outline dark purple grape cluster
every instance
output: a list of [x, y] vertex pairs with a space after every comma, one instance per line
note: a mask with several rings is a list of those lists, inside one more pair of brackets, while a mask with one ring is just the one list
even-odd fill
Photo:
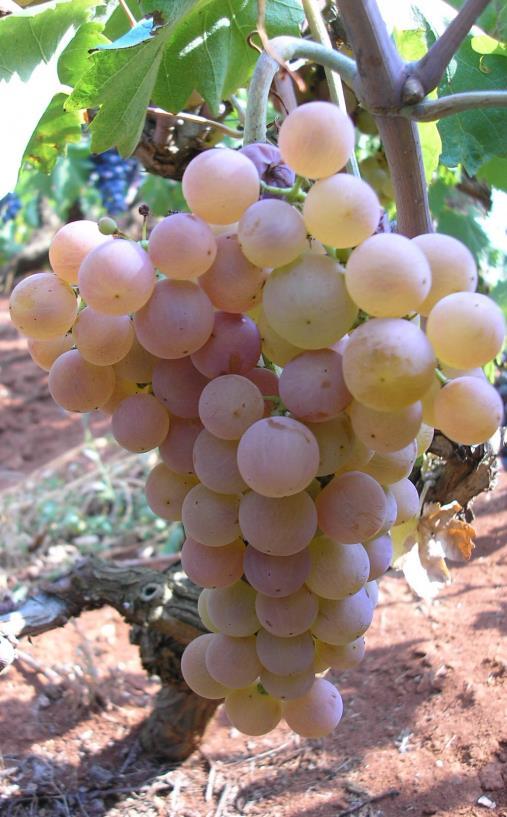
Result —
[[108, 214], [112, 215], [124, 212], [128, 207], [126, 200], [129, 189], [138, 174], [139, 163], [135, 158], [123, 159], [114, 148], [92, 156], [93, 168], [91, 178], [100, 193], [103, 205]]
[[17, 195], [13, 193], [9, 193], [0, 200], [0, 224], [5, 224], [14, 219], [21, 208], [21, 203]]

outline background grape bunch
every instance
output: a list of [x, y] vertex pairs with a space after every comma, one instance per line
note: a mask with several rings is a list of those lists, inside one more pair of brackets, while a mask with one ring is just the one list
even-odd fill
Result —
[[[378, 198], [367, 182], [341, 172], [354, 150], [354, 129], [348, 117], [328, 102], [302, 104], [284, 120], [270, 165], [279, 157], [302, 181], [307, 195], [298, 193], [298, 184], [279, 197], [263, 198], [259, 174], [265, 170], [265, 146], [250, 145], [245, 152], [221, 148], [205, 151], [190, 162], [183, 177], [183, 190], [190, 212], [171, 214], [153, 228], [147, 245], [101, 232], [93, 221], [71, 222], [58, 231], [49, 250], [52, 270], [27, 277], [12, 291], [12, 322], [27, 336], [32, 359], [49, 373], [49, 389], [57, 404], [70, 411], [102, 410], [111, 414], [113, 436], [127, 451], [144, 452], [159, 447], [161, 461], [148, 476], [145, 495], [152, 510], [163, 518], [182, 521], [186, 534], [181, 556], [184, 571], [202, 590], [198, 609], [208, 633], [193, 640], [182, 656], [182, 673], [191, 690], [204, 697], [223, 700], [232, 724], [250, 736], [267, 733], [283, 718], [301, 736], [320, 737], [335, 729], [344, 708], [338, 690], [323, 674], [356, 666], [364, 656], [364, 634], [371, 622], [378, 592], [376, 581], [390, 566], [393, 551], [391, 531], [418, 518], [419, 496], [409, 476], [416, 459], [430, 445], [434, 426], [458, 443], [474, 445], [488, 440], [502, 420], [502, 401], [480, 368], [501, 350], [505, 329], [501, 310], [488, 297], [476, 293], [477, 271], [469, 250], [450, 236], [429, 234], [410, 240], [400, 235], [376, 232], [382, 214]], [[352, 250], [343, 268], [335, 251]]]

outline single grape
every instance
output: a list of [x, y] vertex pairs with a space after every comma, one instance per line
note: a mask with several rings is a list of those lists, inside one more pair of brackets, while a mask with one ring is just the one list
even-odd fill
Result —
[[318, 536], [312, 542], [309, 547], [311, 562], [311, 568], [306, 583], [307, 587], [318, 596], [329, 599], [342, 599], [359, 591], [367, 582], [370, 570], [370, 566], [367, 554], [362, 544], [338, 544], [326, 536]]
[[249, 545], [246, 551], [244, 559], [244, 573], [251, 586], [260, 593], [274, 598], [287, 596], [299, 590], [304, 584], [310, 569], [310, 559], [307, 547], [295, 554], [284, 556], [275, 556], [266, 554]]
[[171, 418], [169, 432], [159, 447], [159, 451], [162, 461], [173, 471], [183, 474], [194, 474], [193, 457], [193, 450], [195, 441], [203, 429], [201, 422], [197, 419], [184, 419], [175, 416]]
[[134, 322], [137, 336], [141, 344], [150, 352], [158, 357], [172, 360], [182, 358], [199, 350], [209, 339], [213, 329], [214, 314], [212, 305], [204, 291], [192, 281], [166, 280], [158, 281], [149, 300], [135, 315]]
[[232, 689], [241, 689], [255, 682], [262, 670], [262, 666], [258, 658], [256, 650], [256, 640], [254, 636], [239, 638], [218, 633], [213, 636], [206, 653], [206, 666], [211, 676], [220, 683]]
[[312, 667], [300, 673], [288, 674], [276, 674], [264, 669], [260, 675], [260, 682], [267, 693], [283, 701], [299, 698], [308, 692], [312, 685], [315, 679], [315, 673]]
[[288, 362], [281, 374], [279, 382], [280, 396], [287, 409], [296, 417], [305, 422], [317, 423], [329, 420], [337, 416], [351, 402], [352, 397], [345, 384], [342, 366], [342, 356], [330, 348], [305, 352]]
[[367, 183], [356, 177], [348, 174], [338, 174], [316, 182], [308, 193], [303, 206], [303, 216], [308, 232], [324, 244], [339, 248], [347, 248], [354, 247], [373, 235], [379, 223], [381, 214], [380, 203], [374, 191]]
[[164, 440], [169, 432], [170, 422], [169, 415], [164, 407], [153, 395], [146, 393], [140, 393], [125, 398], [118, 406], [112, 415], [112, 433], [118, 443], [127, 450], [138, 453], [149, 451], [159, 446]]
[[295, 346], [283, 338], [271, 327], [266, 318], [264, 310], [261, 308], [256, 320], [261, 339], [263, 355], [277, 365], [283, 367], [291, 360], [304, 351], [299, 347]]
[[121, 402], [128, 397], [141, 392], [141, 388], [135, 383], [124, 379], [115, 375], [115, 380], [113, 392], [107, 401], [100, 408], [101, 411], [109, 415], [112, 415]]
[[181, 520], [183, 502], [187, 494], [198, 483], [193, 475], [184, 475], [173, 472], [163, 463], [159, 463], [149, 473], [145, 487], [146, 500], [152, 511], [161, 518], [173, 521]]
[[239, 520], [243, 536], [256, 550], [271, 556], [290, 556], [303, 550], [313, 538], [317, 527], [317, 512], [312, 498], [305, 492], [275, 498], [266, 496], [250, 491], [242, 496], [240, 503]]
[[215, 307], [226, 312], [235, 313], [241, 313], [249, 310], [261, 301], [263, 288], [267, 275], [266, 271], [246, 258], [242, 251], [236, 235], [229, 233], [217, 237], [217, 254], [213, 263], [205, 273], [199, 278], [199, 284], [206, 293]]
[[113, 392], [115, 381], [115, 376], [113, 368], [109, 366], [96, 366], [85, 360], [77, 350], [70, 350], [60, 355], [51, 366], [48, 379], [48, 387], [51, 395], [57, 404], [68, 411], [87, 412], [101, 408], [109, 399]]
[[319, 612], [319, 604], [316, 596], [305, 587], [301, 588], [288, 596], [280, 597], [267, 596], [261, 593], [257, 593], [255, 607], [258, 619], [265, 630], [276, 636], [283, 637], [291, 637], [299, 635], [310, 629]]
[[423, 316], [427, 316], [435, 304], [442, 298], [454, 292], [463, 291], [474, 292], [477, 284], [477, 267], [473, 256], [469, 249], [460, 241], [449, 235], [434, 233], [430, 233], [417, 236], [411, 240], [425, 255], [430, 265], [432, 281], [430, 290], [423, 302], [417, 309]]
[[[336, 417], [325, 422], [313, 423], [305, 423], [318, 442], [320, 456], [317, 476], [325, 476], [336, 472], [343, 466], [347, 466], [355, 451], [355, 439], [349, 416], [345, 411]], [[350, 470], [354, 470], [354, 464]]]
[[286, 202], [276, 199], [263, 199], [250, 206], [243, 214], [238, 225], [238, 239], [242, 252], [251, 263], [261, 267], [271, 268], [284, 266], [295, 260], [307, 247], [307, 238], [306, 229], [302, 216], [296, 208]]
[[385, 533], [364, 543], [364, 547], [368, 555], [370, 563], [370, 569], [368, 581], [374, 580], [382, 576], [387, 571], [391, 564], [393, 559], [393, 546], [391, 536]]
[[111, 242], [111, 237], [100, 232], [98, 224], [89, 220], [79, 220], [67, 223], [57, 231], [50, 244], [49, 251], [49, 259], [52, 269], [58, 277], [71, 284], [77, 284], [79, 267], [89, 253], [98, 246], [106, 242]]
[[436, 303], [428, 315], [426, 330], [428, 338], [434, 348], [437, 358], [443, 363], [456, 368], [470, 368], [483, 366], [497, 355], [501, 349], [505, 338], [505, 321], [502, 310], [493, 300], [482, 294], [470, 292], [457, 292], [446, 296]]
[[144, 348], [139, 342], [134, 332], [133, 342], [127, 354], [119, 361], [114, 366], [115, 372], [117, 376], [137, 383], [151, 383], [152, 379], [154, 366], [158, 359]]
[[282, 123], [279, 133], [278, 144], [283, 160], [300, 175], [312, 179], [327, 177], [343, 168], [354, 152], [354, 128], [351, 120], [337, 105], [323, 101], [312, 101], [295, 108]]
[[199, 400], [199, 416], [205, 428], [214, 436], [229, 440], [238, 440], [249, 427], [264, 415], [264, 402], [260, 390], [248, 379], [239, 375], [225, 375], [216, 378], [208, 383], [203, 390]]
[[403, 448], [397, 451], [385, 454], [376, 453], [362, 468], [363, 471], [371, 476], [383, 485], [389, 485], [402, 479], [409, 476], [415, 463], [417, 456], [417, 445], [415, 440]]
[[375, 451], [383, 454], [397, 451], [409, 444], [418, 434], [422, 420], [422, 405], [420, 401], [409, 405], [396, 411], [377, 411], [354, 400], [349, 406], [348, 411], [354, 432], [363, 443]]
[[363, 635], [370, 625], [373, 617], [373, 606], [364, 587], [355, 594], [340, 600], [333, 600], [321, 599], [319, 613], [311, 628], [313, 634], [319, 639], [333, 645], [340, 646], [348, 643]]
[[188, 493], [183, 501], [181, 518], [187, 535], [201, 543], [213, 547], [219, 547], [233, 542], [241, 533], [238, 520], [239, 500], [238, 495], [219, 494], [212, 491], [202, 484], [197, 484]]
[[257, 364], [261, 353], [261, 338], [256, 325], [250, 318], [244, 315], [232, 314], [220, 311], [215, 313], [212, 331], [208, 341], [192, 355], [192, 361], [195, 367], [204, 375], [209, 378], [213, 378], [227, 374], [245, 374]]
[[225, 440], [212, 435], [207, 429], [203, 429], [198, 435], [195, 440], [192, 457], [193, 469], [200, 480], [206, 487], [218, 493], [231, 494], [237, 494], [243, 492], [247, 487], [239, 472], [237, 461], [237, 442], [233, 440]]
[[208, 614], [213, 624], [220, 632], [233, 637], [245, 637], [253, 635], [261, 628], [255, 610], [256, 592], [245, 582], [241, 580], [225, 588], [210, 589], [207, 599]]
[[63, 353], [72, 349], [74, 341], [71, 333], [66, 334], [45, 340], [39, 340], [32, 338], [28, 338], [27, 346], [32, 359], [38, 366], [48, 372], [55, 360]]
[[9, 309], [12, 322], [21, 333], [37, 340], [48, 340], [65, 335], [72, 326], [77, 316], [78, 306], [76, 296], [69, 285], [52, 273], [41, 272], [33, 274], [25, 278], [14, 287], [9, 300]]
[[199, 398], [208, 381], [193, 365], [190, 359], [186, 357], [175, 360], [161, 360], [156, 363], [153, 370], [152, 383], [155, 396], [164, 404], [171, 414], [184, 419], [197, 419], [199, 415]]
[[404, 478], [389, 485], [390, 489], [396, 501], [397, 511], [396, 519], [393, 525], [398, 525], [408, 521], [408, 520], [419, 513], [419, 495], [416, 486], [408, 478]]
[[155, 272], [148, 255], [136, 242], [122, 239], [115, 239], [101, 244], [86, 255], [79, 269], [78, 279], [80, 294], [87, 304], [97, 311], [111, 315], [124, 315], [141, 309], [152, 295], [155, 285]]
[[363, 636], [360, 637], [345, 645], [341, 646], [333, 645], [317, 640], [315, 644], [316, 656], [316, 660], [320, 661], [328, 667], [341, 671], [350, 669], [354, 669], [360, 664], [364, 657], [365, 653], [365, 640]]
[[259, 177], [254, 164], [242, 153], [226, 148], [214, 148], [198, 154], [187, 166], [182, 178], [182, 191], [190, 210], [206, 221], [213, 224], [228, 225], [238, 220], [246, 209], [258, 199], [260, 190]]
[[228, 691], [227, 687], [216, 681], [210, 674], [206, 665], [206, 653], [214, 634], [203, 634], [193, 639], [186, 647], [181, 658], [181, 672], [185, 681], [192, 691], [204, 698], [213, 699], [219, 699], [223, 698], [227, 695]]
[[[246, 145], [241, 148], [240, 152], [249, 158], [256, 167], [259, 177], [265, 184], [281, 188], [285, 188], [292, 187], [295, 181], [295, 172], [283, 162], [280, 151], [278, 147], [267, 143], [258, 142]], [[262, 194], [263, 199], [270, 198], [276, 195], [264, 191]]]
[[310, 690], [302, 696], [289, 701], [284, 705], [284, 718], [291, 729], [298, 734], [304, 737], [315, 738], [323, 737], [331, 733], [336, 727], [340, 721], [343, 713], [343, 704], [340, 694], [334, 685], [325, 679], [316, 678]]
[[287, 417], [271, 417], [259, 420], [248, 428], [241, 438], [238, 449], [238, 465], [240, 473], [248, 486], [258, 493], [268, 497], [283, 497], [301, 492], [311, 481], [317, 473], [319, 461], [319, 451], [317, 442], [314, 436], [302, 423]]
[[245, 735], [256, 736], [266, 734], [275, 728], [281, 719], [282, 715], [282, 706], [279, 700], [269, 695], [260, 687], [255, 684], [244, 688], [235, 690], [228, 693], [225, 699], [225, 711], [232, 725]]
[[314, 640], [308, 631], [296, 636], [288, 637], [281, 637], [273, 635], [265, 629], [261, 629], [257, 634], [256, 639], [257, 654], [263, 667], [273, 674], [288, 675], [295, 673], [300, 673], [312, 667], [315, 654]]
[[191, 538], [186, 538], [181, 551], [181, 562], [183, 569], [192, 582], [202, 587], [211, 588], [226, 587], [235, 583], [240, 580], [243, 574], [243, 558], [245, 550], [245, 544], [239, 539], [220, 547], [210, 547], [202, 544]]
[[503, 421], [504, 415], [504, 407], [502, 399], [496, 389], [486, 381], [475, 377], [461, 377], [449, 382], [439, 392], [435, 401], [435, 412], [436, 426], [450, 439], [462, 445], [477, 445], [486, 442], [496, 431]]
[[387, 500], [381, 485], [369, 475], [356, 471], [351, 471], [334, 478], [322, 491], [316, 499], [319, 527], [326, 535], [338, 543], [349, 544], [360, 542], [375, 535], [382, 526], [386, 515]]
[[112, 365], [118, 363], [127, 355], [134, 341], [134, 332], [133, 325], [128, 315], [108, 315], [96, 311], [89, 307], [85, 307], [79, 313], [72, 329], [72, 333], [78, 350], [87, 361], [96, 365]]
[[154, 266], [169, 278], [180, 280], [194, 279], [206, 272], [214, 261], [217, 251], [217, 242], [213, 233], [208, 224], [196, 215], [189, 213], [174, 213], [165, 218], [157, 224], [150, 234], [148, 245], [148, 253]]
[[[255, 384], [259, 389], [264, 397], [269, 397], [278, 396], [279, 392], [279, 379], [275, 371], [270, 369], [258, 366], [247, 372], [244, 376]], [[264, 399], [264, 416], [266, 417], [271, 415], [273, 408], [273, 401], [270, 399]]]

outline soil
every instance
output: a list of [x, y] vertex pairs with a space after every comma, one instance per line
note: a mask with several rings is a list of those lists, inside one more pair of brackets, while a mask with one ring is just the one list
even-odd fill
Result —
[[[496, 490], [476, 501], [476, 549], [470, 564], [452, 567], [453, 581], [430, 607], [414, 597], [401, 575], [391, 572], [382, 579], [379, 606], [367, 637], [368, 651], [361, 668], [335, 676], [346, 706], [343, 720], [334, 735], [322, 740], [298, 739], [283, 725], [264, 738], [246, 738], [230, 727], [221, 708], [209, 726], [199, 749], [181, 765], [172, 767], [145, 756], [139, 748], [138, 735], [159, 684], [145, 676], [122, 619], [109, 608], [85, 614], [76, 622], [21, 645], [25, 655], [0, 678], [0, 817], [75, 817], [135, 817], [250, 817], [342, 817], [346, 815], [398, 817], [435, 815], [507, 817], [507, 474], [501, 470]], [[36, 370], [8, 325], [5, 313], [0, 313], [0, 380], [1, 386], [0, 483], [4, 488], [82, 441], [83, 425], [58, 411], [47, 396], [45, 375]]]

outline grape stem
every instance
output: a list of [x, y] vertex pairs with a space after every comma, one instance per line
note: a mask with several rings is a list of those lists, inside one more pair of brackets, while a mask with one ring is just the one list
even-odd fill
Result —
[[262, 191], [280, 197], [284, 197], [288, 202], [303, 201], [306, 197], [306, 193], [301, 189], [304, 179], [301, 177], [296, 177], [295, 183], [292, 187], [282, 188], [267, 184], [261, 180], [260, 182]]
[[175, 114], [167, 111], [161, 108], [149, 106], [147, 112], [160, 117], [164, 117], [170, 119], [176, 123], [178, 119], [204, 125], [212, 128], [236, 139], [242, 139], [244, 135], [242, 131], [231, 128], [222, 123], [196, 114], [192, 114], [185, 111], [179, 112]]
[[449, 380], [439, 368], [435, 368], [435, 374], [440, 383], [444, 386], [450, 382]]
[[419, 122], [426, 122], [433, 121], [470, 110], [507, 107], [507, 91], [491, 91], [487, 92], [473, 91], [453, 94], [433, 100], [426, 100], [412, 106], [406, 106], [399, 111], [402, 115]]

